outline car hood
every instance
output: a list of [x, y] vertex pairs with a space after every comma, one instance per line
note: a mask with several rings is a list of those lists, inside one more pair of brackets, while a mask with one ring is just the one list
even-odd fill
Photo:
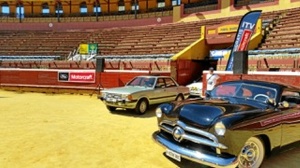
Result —
[[108, 89], [103, 90], [102, 92], [108, 93], [123, 94], [129, 94], [134, 93], [139, 91], [150, 90], [152, 89], [148, 87], [129, 86], [123, 86], [125, 87], [120, 87]]
[[233, 104], [227, 101], [203, 100], [204, 101], [200, 101], [202, 100], [188, 103], [183, 103], [178, 106], [176, 112], [177, 110], [178, 119], [181, 121], [185, 122], [187, 124], [192, 125], [203, 128], [208, 128], [212, 126], [219, 118], [237, 114], [255, 113], [260, 112], [262, 111], [262, 107], [259, 108], [257, 107], [245, 104]]

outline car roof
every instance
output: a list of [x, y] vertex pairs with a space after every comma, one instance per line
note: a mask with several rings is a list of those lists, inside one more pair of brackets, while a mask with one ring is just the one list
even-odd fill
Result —
[[143, 77], [150, 78], [148, 77], [161, 78], [172, 78], [169, 76], [165, 76], [151, 75], [142, 75], [140, 76], [136, 76], [139, 77]]

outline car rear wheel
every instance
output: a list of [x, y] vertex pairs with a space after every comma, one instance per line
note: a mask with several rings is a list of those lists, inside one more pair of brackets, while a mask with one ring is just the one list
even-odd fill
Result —
[[106, 106], [109, 111], [115, 111], [116, 109], [116, 107], [108, 106]]
[[176, 98], [175, 100], [178, 101], [183, 101], [184, 99], [183, 95], [181, 94], [179, 94]]
[[239, 163], [239, 168], [249, 168], [247, 167], [255, 168], [259, 168], [263, 161], [265, 154], [265, 149], [263, 143], [261, 139], [257, 137], [251, 137], [251, 138], [247, 140], [242, 149], [241, 152], [238, 157]]
[[137, 104], [136, 108], [135, 109], [135, 110], [137, 113], [143, 115], [141, 114], [145, 114], [148, 108], [148, 103], [146, 99], [141, 99]]

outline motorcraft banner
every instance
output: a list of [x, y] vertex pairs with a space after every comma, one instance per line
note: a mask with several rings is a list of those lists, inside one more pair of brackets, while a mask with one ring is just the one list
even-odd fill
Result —
[[237, 51], [247, 51], [248, 49], [248, 45], [251, 39], [251, 37], [255, 29], [256, 25], [257, 22], [260, 16], [262, 11], [260, 10], [254, 10], [256, 11], [251, 11], [245, 14], [241, 20], [239, 24], [239, 27], [237, 32], [236, 35], [233, 47], [229, 56], [226, 68], [226, 71], [232, 71], [233, 65], [234, 53]]
[[86, 83], [95, 83], [95, 72], [91, 72], [77, 71], [58, 71], [58, 81], [61, 82], [69, 82]]

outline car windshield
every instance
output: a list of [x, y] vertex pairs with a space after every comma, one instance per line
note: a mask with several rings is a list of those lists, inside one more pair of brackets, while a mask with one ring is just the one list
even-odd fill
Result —
[[126, 85], [129, 86], [134, 86], [147, 87], [151, 88], [153, 87], [155, 82], [155, 78], [153, 77], [137, 77], [135, 78]]
[[246, 98], [252, 100], [263, 102], [267, 102], [268, 99], [273, 99], [275, 100], [277, 96], [277, 92], [275, 88], [258, 85], [253, 84], [239, 83], [226, 83], [219, 85], [211, 91], [211, 98], [225, 98], [229, 97], [242, 98]]

